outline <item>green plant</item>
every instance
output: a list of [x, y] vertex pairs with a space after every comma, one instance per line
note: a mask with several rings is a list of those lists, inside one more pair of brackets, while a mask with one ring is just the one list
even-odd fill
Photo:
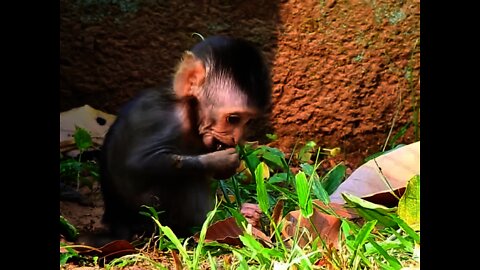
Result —
[[[408, 201], [403, 199], [402, 211], [377, 205], [351, 195], [343, 194], [348, 206], [356, 210], [361, 218], [357, 221], [338, 216], [331, 210], [329, 196], [345, 178], [345, 167], [341, 162], [326, 172], [320, 169], [325, 156], [334, 150], [317, 147], [315, 143], [308, 142], [287, 162], [283, 153], [277, 149], [266, 146], [243, 145], [238, 148], [244, 167], [238, 174], [227, 180], [219, 181], [218, 188], [222, 190], [224, 200], [218, 200], [213, 210], [209, 212], [200, 232], [196, 244], [191, 238], [179, 239], [170, 228], [161, 224], [158, 220], [158, 214], [152, 207], [146, 206], [143, 214], [151, 217], [157, 225], [158, 231], [150, 239], [156, 243], [152, 252], [161, 251], [170, 251], [176, 262], [176, 267], [186, 269], [398, 269], [408, 266], [419, 266], [418, 250], [420, 241], [418, 221], [415, 215], [407, 217], [406, 212], [411, 212], [412, 193], [417, 199], [413, 208], [419, 209], [419, 179], [413, 179]], [[274, 220], [274, 208], [279, 200], [284, 202], [283, 214], [299, 209], [299, 220], [303, 219], [313, 224], [312, 215], [315, 210], [330, 214], [340, 219], [340, 226], [338, 246], [329, 245], [322, 237], [312, 237], [312, 232], [306, 231], [297, 223], [288, 242], [282, 232], [286, 225], [284, 221]], [[243, 246], [233, 246], [212, 241], [206, 241], [206, 232], [209, 225], [216, 220], [231, 216], [235, 217], [238, 224], [245, 230], [243, 234], [238, 236]], [[241, 204], [248, 201], [258, 203], [265, 216], [263, 231], [270, 232], [271, 240], [266, 242], [256, 237], [251, 228], [239, 212]], [[106, 268], [120, 268], [140, 262], [154, 269], [167, 269], [171, 268], [153, 259], [146, 250], [139, 254], [128, 255], [111, 261]], [[326, 205], [320, 206], [312, 202], [316, 197]], [[306, 235], [310, 239], [307, 243], [301, 241]], [[293, 173], [292, 164], [296, 164], [297, 173]], [[63, 257], [76, 256], [73, 252]]]
[[84, 160], [82, 157], [86, 151], [93, 149], [94, 147], [91, 136], [84, 128], [76, 127], [74, 134], [74, 141], [79, 153], [77, 157], [65, 157], [60, 153], [60, 179], [69, 184], [75, 184], [78, 191], [81, 185], [86, 185], [91, 188], [94, 181], [98, 180], [99, 174], [98, 169], [98, 165], [95, 160]]

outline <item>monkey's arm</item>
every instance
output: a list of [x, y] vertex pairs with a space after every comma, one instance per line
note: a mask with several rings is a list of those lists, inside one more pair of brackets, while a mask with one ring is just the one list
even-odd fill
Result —
[[190, 145], [185, 137], [192, 135], [186, 135], [182, 124], [185, 120], [178, 113], [176, 109], [177, 103], [161, 92], [150, 92], [136, 100], [126, 113], [125, 118], [120, 122], [114, 136], [117, 138], [115, 143], [117, 147], [124, 148], [126, 152], [123, 162], [128, 170], [134, 173], [149, 174], [153, 176], [173, 176], [207, 174], [224, 177], [232, 176], [239, 164], [239, 157], [234, 148], [199, 155], [193, 154], [199, 151], [198, 146]]
[[227, 178], [234, 174], [236, 169], [239, 165], [239, 156], [235, 149], [231, 148], [206, 154], [196, 155], [182, 154], [180, 150], [175, 145], [175, 139], [169, 134], [176, 134], [167, 132], [163, 137], [160, 131], [157, 135], [142, 140], [142, 143], [138, 143], [136, 147], [133, 147], [126, 161], [127, 169], [158, 176], [167, 175], [187, 175], [210, 174], [214, 175], [218, 178]]
[[185, 154], [179, 149], [182, 142], [178, 126], [170, 124], [162, 124], [155, 127], [149, 127], [147, 131], [137, 130], [135, 141], [131, 142], [125, 162], [129, 171], [136, 172], [146, 173], [153, 176], [172, 175], [207, 174], [211, 174], [217, 177], [227, 178], [234, 174], [236, 169], [240, 164], [238, 153], [232, 148], [200, 155]]

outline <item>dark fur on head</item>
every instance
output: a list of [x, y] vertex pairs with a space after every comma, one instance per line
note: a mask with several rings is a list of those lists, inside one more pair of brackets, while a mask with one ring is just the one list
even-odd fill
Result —
[[[203, 61], [206, 65], [209, 74], [215, 74], [231, 78], [235, 84], [239, 86], [241, 91], [249, 97], [255, 97], [255, 99], [249, 98], [248, 104], [257, 108], [266, 109], [270, 107], [271, 99], [271, 87], [270, 72], [264, 61], [262, 54], [249, 42], [245, 40], [221, 36], [213, 36], [208, 38], [196, 45], [191, 50], [195, 56]], [[207, 86], [216, 87], [212, 81], [224, 81], [223, 78], [212, 78], [207, 74], [208, 80], [205, 82]], [[208, 95], [209, 87], [205, 87], [205, 91], [207, 91], [206, 95]], [[217, 91], [215, 88], [211, 91]]]

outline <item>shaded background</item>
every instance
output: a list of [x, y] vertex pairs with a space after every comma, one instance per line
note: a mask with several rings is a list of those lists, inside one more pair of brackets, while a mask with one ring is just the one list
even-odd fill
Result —
[[419, 139], [420, 72], [420, 1], [408, 0], [289, 0], [285, 1], [239, 0], [208, 1], [154, 0], [60, 0], [60, 110], [64, 111], [87, 104], [105, 112], [116, 114], [120, 106], [142, 89], [165, 83], [169, 80], [183, 52], [201, 40], [192, 32], [206, 36], [221, 34], [245, 38], [255, 43], [264, 53], [272, 69], [273, 89], [273, 107], [269, 125], [255, 130], [261, 142], [267, 142], [262, 135], [266, 132], [275, 133], [279, 138], [269, 144], [289, 154], [295, 144], [313, 140], [323, 147], [340, 147], [344, 150], [341, 157], [351, 169], [358, 167], [365, 157], [381, 150], [389, 134], [398, 143], [410, 143]]

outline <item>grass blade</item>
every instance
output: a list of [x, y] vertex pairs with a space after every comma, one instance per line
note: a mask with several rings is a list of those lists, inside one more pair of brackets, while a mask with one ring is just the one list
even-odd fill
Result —
[[354, 252], [351, 259], [350, 264], [351, 265], [353, 265], [355, 261], [359, 260], [360, 257], [359, 254], [361, 252], [361, 248], [363, 247], [369, 236], [371, 231], [372, 231], [375, 226], [377, 222], [376, 220], [372, 220], [372, 221], [367, 222], [359, 231], [356, 236], [355, 240], [353, 244], [353, 248]]
[[304, 172], [300, 171], [300, 172], [296, 174], [295, 179], [297, 195], [298, 195], [299, 204], [301, 211], [302, 215], [306, 218], [310, 218], [313, 214], [313, 210], [312, 199], [311, 199], [309, 186]]

